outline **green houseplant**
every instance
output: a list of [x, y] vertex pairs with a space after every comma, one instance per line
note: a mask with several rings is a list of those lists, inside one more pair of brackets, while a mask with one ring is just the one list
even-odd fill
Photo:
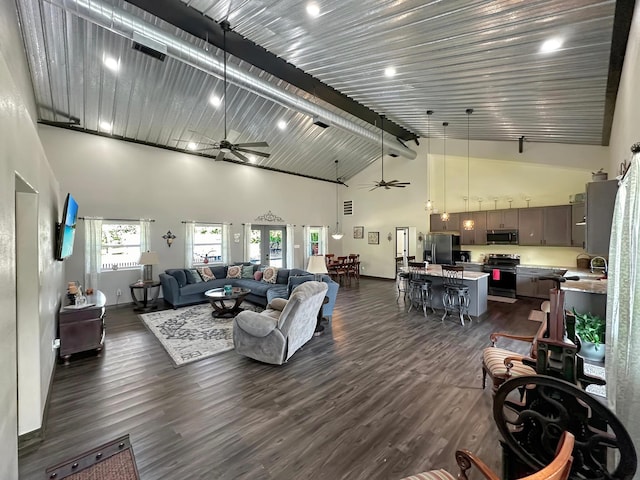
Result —
[[593, 315], [590, 313], [578, 313], [573, 307], [573, 313], [576, 319], [575, 329], [576, 333], [580, 338], [582, 345], [580, 353], [585, 358], [593, 360], [602, 361], [604, 358], [605, 347], [604, 349], [605, 331], [606, 321], [598, 315]]

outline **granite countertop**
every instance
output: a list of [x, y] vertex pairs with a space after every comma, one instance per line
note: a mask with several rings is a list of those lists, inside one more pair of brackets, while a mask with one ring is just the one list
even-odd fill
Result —
[[[417, 272], [425, 275], [437, 277], [442, 277], [442, 269], [441, 265], [436, 265], [430, 264], [425, 272], [424, 268], [422, 268]], [[490, 274], [482, 272], [477, 272], [465, 270], [463, 273], [463, 279], [465, 280], [476, 281], [481, 278], [488, 277]], [[409, 268], [402, 267], [400, 270], [405, 272], [409, 271]]]
[[545, 270], [566, 270], [564, 277], [573, 276], [581, 277], [579, 281], [567, 281], [562, 284], [562, 290], [600, 294], [607, 294], [607, 279], [603, 278], [603, 274], [600, 272], [591, 273], [590, 269], [583, 269], [575, 267], [560, 266], [524, 265], [520, 264], [518, 268], [533, 268]]

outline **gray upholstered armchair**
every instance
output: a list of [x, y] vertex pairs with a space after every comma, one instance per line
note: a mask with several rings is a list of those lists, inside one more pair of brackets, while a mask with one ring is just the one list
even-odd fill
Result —
[[240, 354], [262, 362], [280, 365], [284, 363], [301, 347], [312, 338], [317, 322], [318, 313], [322, 305], [328, 289], [327, 284], [323, 282], [309, 281], [296, 286], [288, 300], [276, 298], [268, 305], [266, 310], [260, 313], [249, 311], [243, 311], [235, 317], [233, 327], [233, 339], [236, 352]]

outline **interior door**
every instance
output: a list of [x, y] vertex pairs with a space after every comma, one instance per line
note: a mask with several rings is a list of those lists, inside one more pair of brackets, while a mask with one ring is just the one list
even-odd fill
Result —
[[396, 269], [398, 272], [399, 267], [403, 265], [403, 259], [406, 254], [407, 258], [410, 254], [409, 247], [409, 227], [396, 227], [396, 254], [395, 252]]
[[262, 265], [267, 265], [279, 268], [286, 268], [286, 227], [284, 226], [254, 225], [251, 230], [251, 236], [250, 259], [251, 263], [258, 263]]

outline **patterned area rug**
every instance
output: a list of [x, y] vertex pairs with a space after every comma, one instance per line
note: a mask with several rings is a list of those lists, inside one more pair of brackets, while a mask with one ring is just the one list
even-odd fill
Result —
[[[179, 366], [209, 357], [233, 349], [232, 329], [233, 325], [233, 318], [212, 318], [212, 306], [207, 303], [177, 309], [149, 313], [138, 315], [160, 342], [172, 359], [176, 366]], [[241, 304], [242, 309], [260, 312], [262, 308], [247, 302]]]

